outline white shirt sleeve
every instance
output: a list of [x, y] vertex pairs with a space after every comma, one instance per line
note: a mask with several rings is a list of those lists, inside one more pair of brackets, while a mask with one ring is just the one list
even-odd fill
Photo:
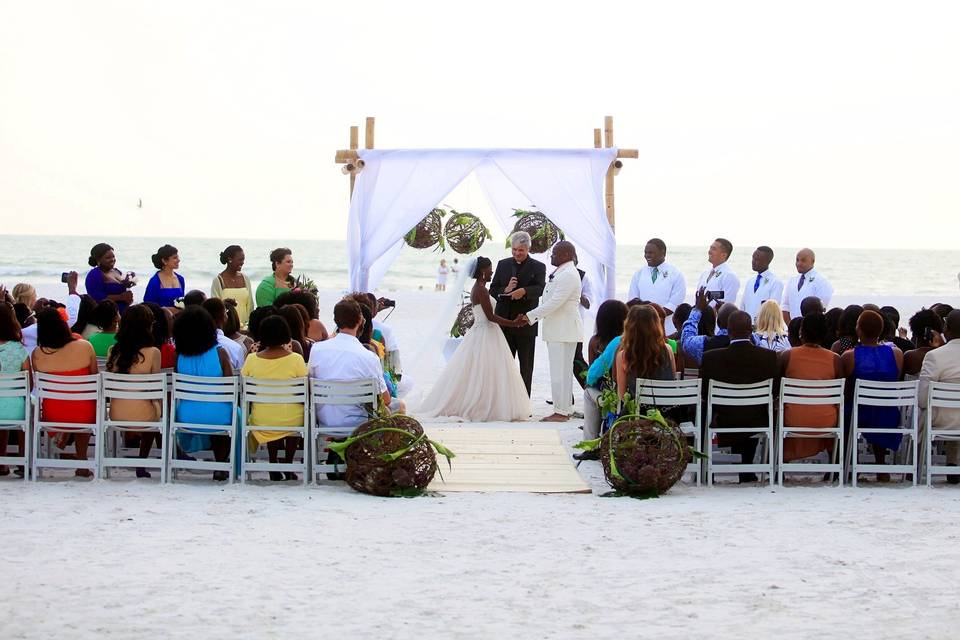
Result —
[[77, 321], [81, 299], [79, 295], [75, 294], [70, 294], [67, 298], [65, 305], [68, 317], [68, 324], [72, 327]]
[[833, 287], [830, 282], [821, 276], [820, 277], [820, 285], [818, 288], [819, 297], [823, 304], [824, 308], [828, 308], [834, 291]]
[[674, 312], [678, 306], [683, 303], [686, 293], [686, 286], [684, 276], [678, 270], [674, 270], [672, 275], [674, 279], [672, 283], [669, 298], [665, 307]]
[[794, 315], [792, 307], [792, 295], [796, 290], [796, 285], [795, 278], [790, 278], [784, 289], [782, 304], [782, 310], [789, 312], [791, 319]]
[[727, 271], [723, 276], [723, 280], [724, 302], [736, 302], [740, 287], [740, 283], [738, 278], [734, 273]]
[[574, 271], [573, 274], [576, 278], [571, 278], [567, 273], [559, 277], [555, 277], [554, 285], [550, 291], [550, 297], [546, 299], [541, 298], [541, 304], [526, 315], [532, 324], [548, 316], [562, 306], [564, 302], [573, 297], [579, 298], [579, 275]]
[[779, 305], [783, 295], [784, 287], [782, 280], [777, 280], [772, 283], [769, 294], [768, 299], [777, 301]]
[[642, 270], [638, 270], [632, 277], [628, 292], [627, 299], [628, 301], [640, 297], [639, 286], [639, 280], [640, 274]]

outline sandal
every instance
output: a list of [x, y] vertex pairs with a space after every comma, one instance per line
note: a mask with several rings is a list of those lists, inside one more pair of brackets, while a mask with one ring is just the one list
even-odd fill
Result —
[[292, 472], [284, 472], [284, 476], [285, 480], [289, 480], [296, 481], [298, 480], [298, 477], [296, 473]]
[[272, 481], [283, 481], [284, 479], [284, 474], [280, 472], [269, 472], [269, 479]]

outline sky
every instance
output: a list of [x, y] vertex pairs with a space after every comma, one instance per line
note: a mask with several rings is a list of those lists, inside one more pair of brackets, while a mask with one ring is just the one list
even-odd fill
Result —
[[[617, 242], [636, 245], [655, 235], [674, 245], [702, 245], [722, 234], [737, 243], [776, 246], [954, 248], [960, 200], [960, 5], [952, 2], [500, 2], [421, 1], [387, 2], [102, 1], [0, 0], [0, 213], [5, 234], [47, 234], [345, 238], [349, 183], [333, 160], [335, 150], [347, 147], [349, 126], [377, 117], [377, 148], [506, 147], [590, 147], [605, 114], [614, 116], [616, 146], [640, 150], [616, 178]], [[463, 188], [444, 201], [462, 211], [484, 207], [479, 190]]]

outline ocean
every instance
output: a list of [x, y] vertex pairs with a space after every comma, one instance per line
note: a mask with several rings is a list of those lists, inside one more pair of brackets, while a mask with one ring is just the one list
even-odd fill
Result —
[[[162, 244], [169, 243], [177, 247], [181, 258], [181, 272], [189, 288], [208, 291], [212, 280], [222, 269], [218, 259], [219, 252], [230, 244], [239, 244], [246, 252], [245, 271], [255, 284], [270, 272], [269, 252], [276, 247], [289, 247], [293, 252], [296, 274], [304, 274], [313, 279], [321, 290], [339, 291], [348, 289], [348, 263], [346, 243], [342, 241], [276, 238], [267, 240], [152, 237], [0, 236], [0, 283], [10, 288], [19, 281], [43, 286], [59, 283], [62, 271], [75, 270], [85, 274], [90, 247], [101, 241], [110, 243], [116, 250], [119, 270], [136, 272], [140, 280], [138, 288], [140, 294], [154, 270], [149, 258]], [[882, 296], [935, 296], [954, 304], [958, 295], [958, 272], [960, 268], [960, 251], [940, 251], [885, 249], [834, 249], [818, 249], [816, 266], [833, 284], [837, 295]], [[378, 288], [382, 292], [433, 289], [441, 256], [450, 264], [455, 257], [462, 264], [471, 258], [448, 250], [444, 253], [405, 247]], [[706, 265], [706, 247], [668, 247], [667, 259], [683, 272], [690, 290]], [[619, 245], [617, 256], [617, 291], [625, 297], [632, 273], [644, 263], [642, 245]], [[795, 247], [774, 247], [776, 256], [772, 266], [775, 273], [785, 280], [794, 274]], [[736, 247], [730, 263], [743, 282], [750, 274], [750, 259], [753, 247]], [[494, 260], [508, 256], [503, 239], [486, 242], [478, 253]], [[536, 256], [546, 262], [549, 256]]]

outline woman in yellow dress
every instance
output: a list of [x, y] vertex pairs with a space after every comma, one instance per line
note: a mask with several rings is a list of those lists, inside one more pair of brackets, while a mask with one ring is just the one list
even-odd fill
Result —
[[230, 245], [220, 255], [220, 262], [225, 265], [225, 269], [214, 278], [211, 288], [211, 296], [224, 300], [231, 299], [237, 302], [236, 307], [242, 328], [246, 326], [253, 307], [254, 300], [251, 281], [246, 274], [241, 272], [246, 258], [243, 249], [237, 245]]
[[[307, 376], [307, 368], [302, 356], [287, 349], [292, 340], [290, 330], [285, 320], [279, 316], [269, 316], [260, 323], [258, 331], [261, 351], [248, 355], [241, 371], [242, 375], [252, 378], [276, 380], [288, 380]], [[249, 425], [276, 426], [303, 426], [303, 404], [258, 403], [253, 402], [249, 419]], [[281, 442], [284, 447], [284, 463], [292, 463], [301, 439], [293, 432], [251, 430], [248, 442], [249, 449], [252, 453], [262, 444], [267, 444], [270, 463], [276, 463]], [[270, 480], [297, 480], [296, 473], [270, 472]]]

